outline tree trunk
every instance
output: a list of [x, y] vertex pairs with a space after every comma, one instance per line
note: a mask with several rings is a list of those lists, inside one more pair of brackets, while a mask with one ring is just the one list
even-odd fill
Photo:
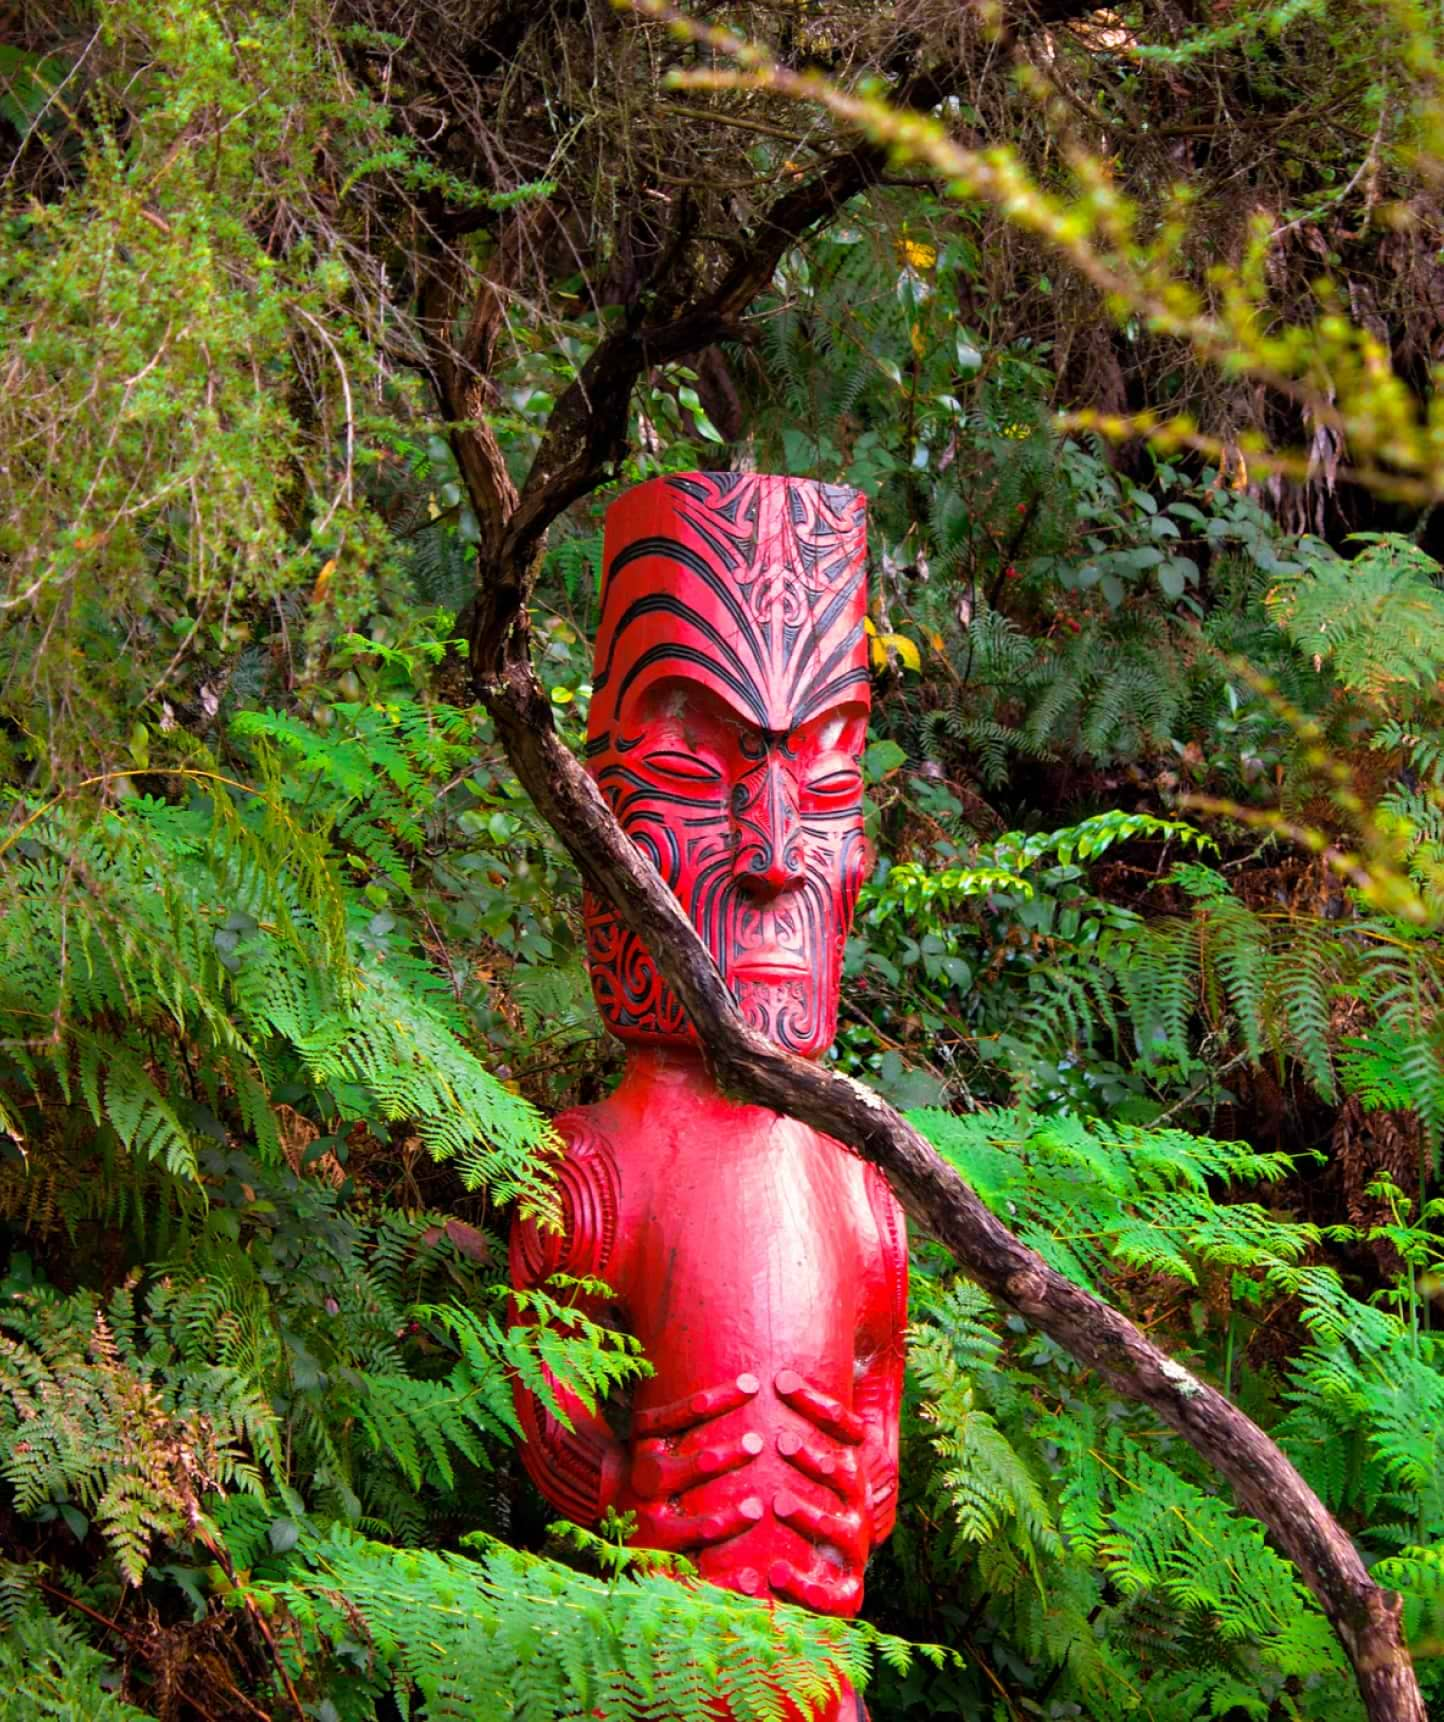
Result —
[[[1119, 1394], [1148, 1406], [1195, 1447], [1296, 1564], [1350, 1657], [1371, 1722], [1427, 1722], [1402, 1632], [1400, 1598], [1374, 1586], [1352, 1542], [1272, 1441], [1224, 1397], [1169, 1358], [1125, 1317], [1050, 1268], [991, 1213], [955, 1171], [890, 1105], [851, 1079], [788, 1054], [750, 1029], [677, 899], [620, 827], [580, 762], [562, 742], [530, 659], [528, 605], [548, 527], [568, 505], [610, 480], [626, 448], [631, 394], [645, 370], [729, 337], [789, 246], [837, 212], [886, 165], [885, 150], [866, 142], [827, 159], [810, 178], [783, 193], [730, 251], [726, 267], [689, 299], [690, 276], [653, 283], [652, 305], [669, 308], [651, 325], [639, 304], [598, 344], [553, 411], [531, 469], [518, 492], [481, 408], [496, 283], [471, 279], [445, 258], [438, 259], [423, 317], [432, 382], [448, 421], [483, 539], [471, 642], [471, 673], [517, 776], [588, 882], [642, 941], [691, 1017], [708, 1065], [724, 1094], [798, 1118], [875, 1162], [914, 1220], [950, 1249], [962, 1270], [1102, 1376]], [[928, 69], [903, 82], [895, 99], [931, 107], [949, 87], [943, 74]]]
[[1148, 1406], [1230, 1483], [1239, 1504], [1259, 1520], [1293, 1561], [1323, 1608], [1353, 1667], [1371, 1722], [1426, 1722], [1426, 1714], [1402, 1634], [1400, 1598], [1375, 1586], [1351, 1540], [1272, 1440], [1226, 1398], [1168, 1357], [1123, 1315], [1055, 1271], [1008, 1230], [934, 1148], [886, 1102], [848, 1077], [789, 1055], [750, 1029], [678, 901], [623, 832], [584, 769], [556, 733], [547, 702], [528, 661], [506, 653], [502, 671], [480, 677], [480, 690], [517, 776], [595, 891], [615, 905], [623, 921], [646, 942], [654, 962], [688, 1010], [710, 1068], [725, 1094], [793, 1116], [841, 1141], [878, 1166], [911, 1216], [947, 1247], [970, 1277], [1101, 1375], [1117, 1393]]

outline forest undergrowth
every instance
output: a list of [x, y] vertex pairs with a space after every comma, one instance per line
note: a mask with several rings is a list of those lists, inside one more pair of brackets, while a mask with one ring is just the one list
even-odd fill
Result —
[[[546, 1321], [508, 1322], [505, 1235], [512, 1216], [552, 1211], [553, 1111], [601, 1096], [621, 1067], [589, 1001], [576, 870], [511, 773], [467, 674], [479, 522], [427, 339], [444, 322], [475, 371], [474, 410], [519, 482], [603, 334], [730, 270], [766, 194], [832, 181], [846, 138], [783, 98], [674, 89], [701, 50], [607, 6], [427, 5], [116, 3], [15, 9], [0, 54], [0, 1195], [0, 1718], [701, 1720], [718, 1693], [747, 1722], [854, 1682], [880, 1722], [1074, 1717], [1339, 1722], [1362, 1714], [1347, 1662], [1301, 1578], [1186, 1444], [989, 1299], [917, 1238], [898, 1530], [870, 1567], [865, 1618], [847, 1625], [697, 1585], [621, 1538], [554, 1524], [518, 1464], [511, 1381], [603, 1402], [648, 1372], [634, 1341], [577, 1315], [574, 1283], [531, 1294]], [[864, 764], [874, 861], [851, 940], [835, 1063], [891, 1099], [1051, 1266], [1113, 1302], [1274, 1436], [1402, 1604], [1422, 1687], [1444, 1707], [1444, 705], [1444, 583], [1429, 385], [1444, 326], [1429, 20], [1296, 3], [1185, 33], [1151, 9], [972, 15], [842, 4], [728, 8], [728, 22], [844, 82], [870, 70], [978, 139], [1007, 136], [1046, 186], [1085, 130], [1161, 231], [1182, 180], [1198, 224], [1158, 241], [1175, 276], [1281, 323], [1322, 305], [1347, 422], [1314, 413], [1313, 370], [1260, 382], [1105, 295], [1032, 225], [883, 156], [801, 223], [726, 334], [643, 370], [626, 403], [628, 455], [548, 542], [531, 623], [539, 672], [566, 739], [584, 736], [605, 503], [656, 472], [743, 465], [858, 485], [870, 498], [873, 717]], [[1142, 411], [1188, 415], [1188, 434], [1123, 438]], [[472, 321], [447, 315], [452, 274], [483, 286]]]

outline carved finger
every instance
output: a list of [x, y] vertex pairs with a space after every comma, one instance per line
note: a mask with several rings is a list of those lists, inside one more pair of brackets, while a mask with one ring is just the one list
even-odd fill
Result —
[[869, 1487], [869, 1502], [874, 1512], [891, 1512], [897, 1487], [897, 1478], [895, 1472], [872, 1478]]
[[761, 1434], [750, 1431], [739, 1438], [711, 1444], [694, 1453], [678, 1454], [669, 1452], [662, 1441], [639, 1442], [631, 1475], [632, 1487], [637, 1496], [648, 1499], [684, 1492], [714, 1478], [744, 1466], [762, 1452], [764, 1444]]
[[897, 1503], [897, 1480], [895, 1474], [872, 1482], [869, 1491], [869, 1509], [872, 1520], [874, 1543], [882, 1543], [890, 1535], [896, 1519]]
[[745, 1404], [756, 1395], [760, 1387], [757, 1377], [749, 1373], [742, 1373], [733, 1380], [714, 1387], [697, 1391], [665, 1405], [637, 1412], [633, 1421], [633, 1435], [639, 1438], [650, 1438], [679, 1433]]
[[640, 1546], [679, 1552], [710, 1546], [727, 1540], [742, 1533], [763, 1518], [765, 1509], [759, 1497], [749, 1496], [714, 1513], [699, 1515], [681, 1513], [664, 1505], [642, 1505], [636, 1509], [638, 1532], [635, 1541]]
[[791, 1526], [815, 1543], [836, 1548], [851, 1563], [861, 1563], [866, 1560], [868, 1542], [860, 1513], [853, 1511], [834, 1513], [821, 1509], [780, 1490], [773, 1498], [773, 1512], [778, 1520]]
[[859, 1445], [864, 1438], [865, 1428], [862, 1419], [836, 1399], [807, 1383], [794, 1370], [783, 1370], [776, 1375], [774, 1383], [778, 1396], [824, 1432], [849, 1445]]
[[772, 1563], [767, 1577], [774, 1592], [815, 1612], [828, 1614], [847, 1615], [856, 1611], [862, 1597], [862, 1581], [859, 1575], [839, 1572], [836, 1579], [821, 1580], [802, 1577], [790, 1563], [780, 1560]]
[[776, 1445], [779, 1453], [806, 1476], [834, 1490], [846, 1504], [855, 1501], [860, 1495], [860, 1473], [856, 1455], [849, 1447], [827, 1448], [807, 1441], [795, 1430], [786, 1430], [777, 1436]]

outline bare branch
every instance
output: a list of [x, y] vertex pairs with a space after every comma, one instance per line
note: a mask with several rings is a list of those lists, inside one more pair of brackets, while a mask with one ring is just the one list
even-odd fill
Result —
[[[474, 280], [454, 252], [448, 252], [435, 265], [422, 293], [421, 316], [433, 386], [454, 429], [450, 439], [480, 529], [483, 560], [499, 556], [508, 523], [516, 512], [518, 497], [496, 437], [486, 417], [490, 364], [501, 317], [501, 294], [496, 279]], [[452, 339], [468, 286], [474, 289], [465, 334], [459, 345]]]
[[[652, 866], [626, 837], [585, 770], [560, 739], [530, 659], [527, 608], [547, 528], [566, 507], [608, 479], [625, 452], [631, 392], [648, 367], [675, 360], [732, 334], [789, 247], [876, 177], [885, 163], [880, 146], [866, 142], [833, 159], [773, 204], [714, 284], [685, 299], [687, 246], [668, 246], [664, 274], [627, 305], [624, 323], [603, 338], [559, 401], [520, 493], [510, 486], [495, 438], [483, 422], [479, 375], [490, 311], [473, 306], [464, 356], [450, 349], [459, 314], [460, 277], [438, 270], [427, 313], [437, 385], [449, 416], [471, 421], [457, 445], [462, 473], [483, 531], [478, 600], [472, 634], [472, 674], [517, 776], [593, 888], [643, 941], [695, 1024], [708, 1063], [724, 1093], [798, 1118], [876, 1163], [912, 1216], [946, 1246], [969, 1276], [1103, 1377], [1116, 1392], [1145, 1405], [1192, 1444], [1297, 1565], [1353, 1664], [1368, 1713], [1375, 1722], [1424, 1722], [1425, 1713], [1400, 1629], [1400, 1599], [1374, 1586], [1352, 1542], [1274, 1443], [1222, 1395], [1173, 1361], [1120, 1313], [1057, 1273], [991, 1213], [951, 1166], [890, 1105], [849, 1079], [785, 1053], [749, 1028], [683, 909]], [[898, 93], [901, 103], [930, 107], [944, 91], [920, 79]]]
[[1374, 1722], [1425, 1722], [1426, 1715], [1401, 1633], [1401, 1598], [1374, 1585], [1353, 1543], [1273, 1441], [1226, 1398], [1171, 1359], [1122, 1314], [1056, 1272], [1014, 1235], [924, 1138], [886, 1102], [850, 1079], [784, 1052], [749, 1028], [681, 905], [646, 858], [626, 837], [582, 765], [556, 735], [548, 703], [529, 664], [513, 660], [490, 686], [487, 703], [516, 774], [589, 883], [640, 937], [693, 1020], [707, 1063], [725, 1094], [793, 1116], [840, 1141], [879, 1167], [911, 1216], [947, 1247], [971, 1278], [1102, 1376], [1117, 1393], [1147, 1406], [1178, 1433], [1229, 1483], [1239, 1504], [1260, 1521], [1294, 1563], [1322, 1607], [1354, 1668], [1367, 1713]]

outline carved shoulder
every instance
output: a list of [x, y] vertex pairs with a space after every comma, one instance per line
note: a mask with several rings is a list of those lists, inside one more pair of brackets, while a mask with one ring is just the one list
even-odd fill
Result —
[[538, 1285], [557, 1272], [584, 1277], [606, 1278], [615, 1253], [620, 1197], [617, 1156], [612, 1144], [588, 1111], [578, 1109], [561, 1114], [554, 1122], [567, 1147], [557, 1178], [561, 1205], [561, 1230], [546, 1230], [533, 1219], [519, 1220], [513, 1229], [511, 1247], [512, 1283], [521, 1286]]

